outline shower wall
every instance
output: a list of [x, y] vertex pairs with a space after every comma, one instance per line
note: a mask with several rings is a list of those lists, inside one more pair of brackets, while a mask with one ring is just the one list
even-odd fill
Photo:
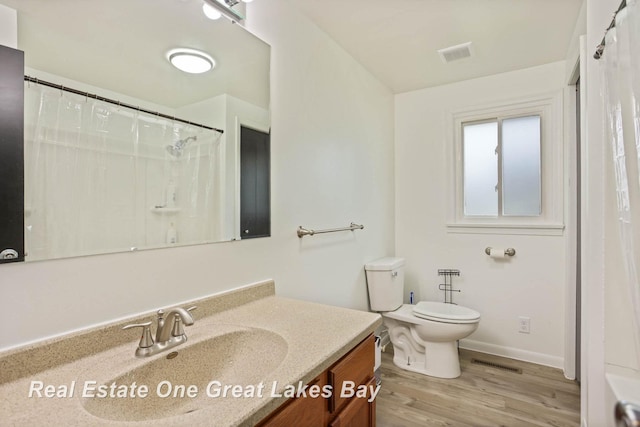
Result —
[[[184, 124], [40, 85], [25, 83], [25, 193], [27, 261], [159, 247], [175, 244], [188, 244], [217, 241], [223, 233], [218, 223], [223, 213], [220, 193], [225, 169], [218, 132]], [[177, 113], [161, 106], [137, 104], [172, 116]], [[176, 153], [166, 149], [179, 141], [187, 141], [186, 145]], [[103, 95], [105, 91], [84, 86], [82, 90]], [[81, 83], [65, 80], [64, 85], [70, 87], [82, 87]], [[58, 83], [62, 80], [49, 75], [46, 80]]]

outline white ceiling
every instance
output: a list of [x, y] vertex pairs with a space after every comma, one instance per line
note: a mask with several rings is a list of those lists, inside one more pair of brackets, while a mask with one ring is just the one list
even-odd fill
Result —
[[[0, 3], [18, 10], [18, 47], [25, 51], [25, 62], [28, 67], [173, 108], [184, 106], [223, 94], [228, 94], [264, 108], [269, 106], [269, 92], [270, 46], [241, 27], [225, 19], [211, 21], [203, 16], [201, 0], [13, 0], [0, 0]], [[206, 51], [217, 61], [216, 67], [210, 72], [198, 75], [184, 73], [171, 66], [166, 58], [166, 53], [177, 46]]]
[[[70, 77], [100, 86], [96, 82], [111, 81], [108, 88], [159, 103], [176, 107], [222, 93], [230, 93], [259, 105], [268, 105], [268, 46], [224, 19], [214, 22], [206, 20], [201, 13], [201, 0], [82, 0], [0, 0], [20, 12], [19, 45], [27, 51], [27, 65], [56, 73], [69, 68], [74, 71]], [[554, 62], [565, 58], [582, 0], [287, 0], [304, 13], [392, 91], [397, 93]], [[179, 45], [199, 48], [210, 52], [220, 62], [216, 72], [201, 76], [187, 76], [170, 67], [162, 57], [167, 50]], [[473, 57], [446, 64], [441, 61], [437, 49], [472, 41]], [[256, 64], [241, 58], [238, 53], [248, 53], [251, 59], [261, 58]], [[238, 36], [225, 31], [241, 31]], [[141, 68], [130, 66], [139, 63]]]
[[[291, 4], [312, 20], [367, 69], [395, 93], [399, 93], [548, 63], [565, 59], [581, 5], [581, 0], [290, 0]], [[436, 50], [472, 41], [473, 57], [444, 64]]]

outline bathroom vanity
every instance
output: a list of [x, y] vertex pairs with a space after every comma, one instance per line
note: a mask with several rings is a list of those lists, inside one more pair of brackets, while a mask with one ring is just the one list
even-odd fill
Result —
[[285, 427], [294, 425], [313, 426], [375, 426], [375, 410], [376, 380], [373, 374], [374, 362], [374, 336], [370, 335], [347, 354], [309, 383], [308, 387], [316, 387], [316, 390], [331, 390], [326, 398], [307, 395], [306, 397], [292, 398], [260, 423], [259, 427], [266, 426], [273, 427], [280, 426]]
[[130, 425], [142, 426], [211, 425], [214, 419], [216, 426], [255, 425], [273, 426], [294, 424], [314, 426], [375, 425], [375, 398], [377, 390], [373, 376], [374, 353], [373, 332], [382, 320], [377, 314], [276, 297], [274, 281], [267, 281], [200, 300], [186, 302], [178, 306], [199, 306], [193, 313], [194, 324], [183, 329], [189, 340], [164, 352], [146, 357], [135, 357], [140, 335], [138, 330], [121, 330], [124, 325], [147, 322], [157, 315], [152, 312], [112, 324], [0, 353], [0, 412], [10, 425]]

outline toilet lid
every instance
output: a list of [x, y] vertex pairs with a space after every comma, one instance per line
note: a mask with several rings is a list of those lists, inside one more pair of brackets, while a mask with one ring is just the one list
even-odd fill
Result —
[[472, 323], [477, 322], [480, 318], [480, 313], [474, 310], [458, 305], [439, 302], [421, 301], [414, 306], [412, 311], [415, 316], [426, 319], [443, 322], [458, 323]]

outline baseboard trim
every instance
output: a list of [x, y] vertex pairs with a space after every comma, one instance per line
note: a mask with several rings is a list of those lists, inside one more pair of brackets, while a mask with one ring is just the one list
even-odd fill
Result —
[[460, 348], [491, 354], [546, 366], [557, 368], [562, 370], [564, 367], [564, 359], [561, 357], [555, 356], [509, 347], [492, 344], [471, 340], [461, 340], [459, 343]]

